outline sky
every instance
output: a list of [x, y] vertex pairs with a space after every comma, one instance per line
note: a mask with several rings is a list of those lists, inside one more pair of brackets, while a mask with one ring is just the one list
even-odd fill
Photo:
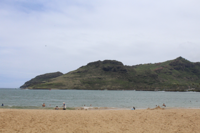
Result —
[[76, 69], [90, 62], [101, 60], [115, 60], [120, 61], [125, 65], [135, 65], [140, 64], [162, 62], [174, 59], [180, 56], [192, 62], [200, 62], [200, 0], [165, 0], [167, 1], [155, 0], [152, 1], [146, 0], [58, 0], [0, 0], [0, 88], [18, 88], [26, 82], [38, 75], [59, 71], [63, 73], [67, 73]]

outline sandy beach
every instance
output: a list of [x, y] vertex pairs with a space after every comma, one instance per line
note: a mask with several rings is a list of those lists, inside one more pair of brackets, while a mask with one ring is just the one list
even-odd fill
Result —
[[141, 110], [45, 110], [11, 109], [0, 109], [0, 133], [35, 133], [55, 133], [53, 132], [62, 133], [123, 133], [180, 133], [196, 133], [200, 132], [200, 109], [157, 109], [151, 110], [147, 109]]

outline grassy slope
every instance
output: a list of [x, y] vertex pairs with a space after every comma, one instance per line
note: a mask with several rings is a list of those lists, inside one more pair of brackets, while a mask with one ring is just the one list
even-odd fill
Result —
[[19, 88], [34, 88], [34, 86], [38, 86], [36, 85], [47, 82], [51, 80], [54, 80], [52, 79], [60, 76], [63, 75], [61, 72], [55, 72], [53, 73], [49, 73], [41, 75], [39, 75], [29, 81], [28, 81], [23, 85]]
[[161, 90], [180, 91], [184, 91], [189, 88], [196, 88], [197, 90], [200, 86], [200, 65], [197, 63], [192, 63], [188, 61], [183, 58], [179, 57], [179, 58], [161, 63], [150, 64], [146, 64], [133, 66], [125, 66], [121, 63], [116, 61], [102, 61], [93, 62], [76, 70], [50, 80], [50, 81], [36, 85], [32, 88], [45, 88], [74, 89], [115, 89], [148, 90]]

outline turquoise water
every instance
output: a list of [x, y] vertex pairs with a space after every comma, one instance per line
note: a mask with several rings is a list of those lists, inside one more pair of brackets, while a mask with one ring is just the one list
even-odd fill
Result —
[[41, 108], [42, 104], [45, 103], [47, 108], [51, 109], [57, 106], [61, 107], [63, 102], [65, 102], [67, 106], [71, 108], [76, 107], [90, 106], [90, 103], [94, 107], [103, 107], [124, 108], [131, 108], [134, 106], [137, 108], [153, 108], [157, 105], [161, 106], [164, 102], [168, 107], [177, 108], [200, 108], [200, 92], [162, 92], [156, 91], [158, 92], [152, 91], [117, 91], [83, 90], [31, 90], [9, 89], [0, 89], [0, 104], [4, 103], [5, 107], [10, 108], [25, 108], [34, 109]]

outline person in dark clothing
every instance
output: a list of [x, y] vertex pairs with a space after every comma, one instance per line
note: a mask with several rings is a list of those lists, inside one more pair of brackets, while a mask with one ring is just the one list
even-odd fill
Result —
[[135, 110], [135, 107], [134, 107], [130, 110]]

